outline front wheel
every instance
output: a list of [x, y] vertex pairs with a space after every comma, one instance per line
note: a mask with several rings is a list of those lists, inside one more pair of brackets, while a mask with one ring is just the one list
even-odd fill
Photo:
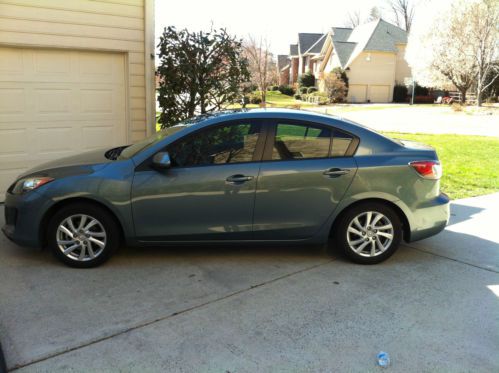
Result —
[[117, 248], [119, 244], [119, 230], [117, 225], [112, 216], [105, 210], [97, 206], [89, 204], [78, 203], [70, 205], [64, 207], [55, 214], [50, 221], [48, 229], [48, 240], [49, 246], [56, 257], [69, 266], [81, 268], [88, 268], [97, 266], [106, 261]]
[[340, 219], [333, 233], [333, 238], [335, 245], [349, 258], [356, 263], [365, 264], [375, 264], [383, 261], [390, 257], [398, 249], [402, 236], [402, 228], [400, 219], [393, 209], [381, 203], [374, 202], [370, 202], [355, 206], [346, 212]]

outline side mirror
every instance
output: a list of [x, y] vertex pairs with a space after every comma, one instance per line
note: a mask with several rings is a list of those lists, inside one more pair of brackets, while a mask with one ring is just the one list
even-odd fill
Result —
[[158, 169], [167, 169], [171, 167], [171, 160], [168, 152], [159, 152], [154, 155], [152, 162], [153, 162], [153, 166]]

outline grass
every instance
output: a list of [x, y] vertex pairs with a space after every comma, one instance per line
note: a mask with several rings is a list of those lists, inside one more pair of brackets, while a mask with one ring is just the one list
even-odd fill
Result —
[[455, 135], [440, 135], [397, 133], [390, 132], [384, 134], [390, 137], [416, 141], [427, 144], [435, 148], [443, 167], [443, 176], [441, 180], [441, 189], [453, 199], [470, 197], [499, 192], [499, 139], [490, 137]]

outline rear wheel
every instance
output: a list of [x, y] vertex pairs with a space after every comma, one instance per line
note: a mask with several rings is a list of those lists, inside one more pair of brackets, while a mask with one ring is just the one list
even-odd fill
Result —
[[119, 228], [111, 215], [103, 209], [97, 206], [89, 204], [78, 203], [64, 207], [53, 216], [49, 224], [48, 233], [48, 243], [54, 255], [60, 260], [69, 266], [81, 268], [88, 268], [97, 266], [106, 261], [117, 248], [119, 244]]
[[387, 259], [398, 249], [402, 236], [402, 228], [400, 219], [393, 209], [381, 203], [375, 202], [368, 202], [353, 207], [343, 214], [335, 228], [333, 235], [334, 245], [338, 248], [348, 257], [354, 262], [364, 264], [373, 264], [381, 262]]

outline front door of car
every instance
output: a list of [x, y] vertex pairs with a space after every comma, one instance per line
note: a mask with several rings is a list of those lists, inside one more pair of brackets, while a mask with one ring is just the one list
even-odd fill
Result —
[[254, 238], [264, 240], [303, 239], [313, 236], [327, 220], [347, 190], [357, 170], [356, 163], [352, 156], [358, 143], [357, 139], [351, 135], [329, 127], [307, 122], [286, 120], [276, 120], [269, 130], [269, 134], [259, 175], [255, 204], [254, 223]]
[[225, 240], [252, 239], [252, 218], [257, 180], [263, 148], [264, 137], [260, 135], [262, 126], [258, 120], [243, 120], [213, 125], [186, 136], [166, 147], [171, 159], [171, 167], [165, 170], [156, 170], [152, 167], [140, 167], [141, 171], [136, 171], [132, 188], [132, 206], [136, 235], [140, 241], [192, 241], [208, 239]]

